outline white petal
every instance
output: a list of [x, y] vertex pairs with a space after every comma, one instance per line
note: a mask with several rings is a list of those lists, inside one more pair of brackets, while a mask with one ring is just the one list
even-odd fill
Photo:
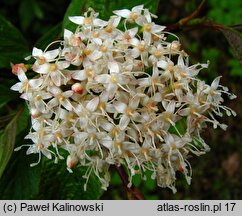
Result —
[[150, 136], [147, 136], [143, 143], [142, 147], [149, 148], [151, 148], [152, 144], [152, 140]]
[[31, 153], [36, 153], [37, 152], [35, 147], [31, 147], [33, 146], [29, 147], [26, 153], [26, 155], [33, 154]]
[[182, 67], [184, 67], [185, 66], [183, 57], [180, 55], [178, 58], [178, 65]]
[[131, 50], [131, 54], [133, 58], [136, 58], [140, 56], [140, 53], [138, 49], [136, 48], [135, 48]]
[[124, 113], [127, 107], [128, 106], [124, 103], [117, 101], [113, 103], [114, 106], [116, 110], [120, 113]]
[[62, 95], [66, 98], [68, 98], [72, 96], [73, 95], [73, 91], [71, 90], [69, 90], [62, 93]]
[[41, 74], [45, 74], [49, 72], [49, 65], [47, 62], [46, 64], [40, 65], [35, 68], [34, 67], [34, 71]]
[[135, 21], [138, 25], [143, 26], [146, 22], [147, 24], [147, 22], [144, 16], [139, 16]]
[[89, 56], [88, 54], [88, 58], [93, 61], [97, 60], [98, 59], [102, 56], [102, 52], [98, 51], [99, 50], [94, 50]]
[[38, 110], [43, 113], [45, 112], [45, 105], [43, 101], [41, 100], [39, 100], [35, 102], [35, 105]]
[[86, 107], [89, 111], [94, 112], [96, 110], [99, 103], [99, 97], [96, 97], [94, 98], [87, 103]]
[[127, 130], [127, 134], [136, 140], [139, 140], [139, 138], [137, 130], [134, 129], [134, 128], [130, 128]]
[[42, 50], [35, 47], [34, 47], [32, 51], [32, 56], [36, 57], [43, 56], [43, 51]]
[[127, 9], [124, 9], [120, 10], [116, 10], [112, 12], [117, 15], [125, 18], [129, 18], [129, 16], [131, 12], [131, 11]]
[[144, 122], [144, 120], [142, 116], [137, 112], [134, 112], [132, 116], [132, 119], [137, 122], [141, 122], [139, 123]]
[[56, 106], [58, 105], [58, 100], [55, 98], [51, 99], [47, 104], [47, 106], [50, 110], [51, 109]]
[[84, 132], [78, 132], [74, 134], [74, 141], [78, 143], [83, 141], [87, 139], [88, 137], [88, 133]]
[[31, 118], [32, 124], [32, 126], [35, 131], [39, 131], [42, 126], [42, 121], [41, 123], [38, 119], [34, 118]]
[[144, 12], [144, 16], [149, 24], [150, 23], [151, 23], [152, 20], [151, 17], [149, 10], [145, 9]]
[[108, 62], [108, 67], [111, 73], [112, 72], [117, 72], [118, 74], [119, 70], [119, 66], [117, 62], [115, 61], [111, 61], [113, 62]]
[[130, 121], [130, 118], [125, 115], [123, 115], [120, 120], [119, 125], [120, 129], [122, 130], [126, 129]]
[[166, 108], [166, 112], [167, 111], [171, 113], [174, 113], [175, 109], [175, 105], [176, 105], [175, 101], [171, 101]]
[[99, 38], [93, 38], [94, 43], [96, 43], [98, 45], [102, 45], [102, 40]]
[[20, 91], [21, 88], [23, 84], [21, 82], [17, 82], [19, 83], [14, 84], [10, 89], [14, 91]]
[[109, 113], [115, 113], [116, 111], [115, 107], [111, 104], [106, 104], [106, 111]]
[[70, 101], [66, 99], [64, 101], [63, 100], [61, 104], [68, 110], [70, 111], [74, 108], [73, 107]]
[[129, 29], [128, 31], [132, 39], [135, 35], [136, 35], [138, 31], [138, 27], [134, 27], [136, 28]]
[[134, 97], [130, 102], [129, 106], [133, 109], [136, 109], [138, 107], [140, 100], [140, 98], [138, 97]]
[[119, 15], [117, 18], [116, 16], [113, 20], [113, 27], [117, 27], [121, 19], [121, 17]]
[[59, 88], [55, 86], [54, 86], [49, 89], [49, 90], [52, 94], [57, 95], [63, 92], [62, 91], [60, 88]]
[[120, 74], [119, 74], [115, 77], [117, 77], [118, 83], [122, 84], [122, 85], [130, 83], [129, 82], [129, 78], [127, 76]]
[[143, 4], [141, 5], [139, 5], [132, 8], [132, 12], [135, 12], [140, 14], [144, 6]]
[[130, 44], [134, 46], [139, 46], [137, 45], [141, 42], [136, 38], [132, 38], [129, 42], [130, 42]]
[[218, 76], [220, 77], [215, 78], [211, 85], [211, 86], [213, 89], [217, 89], [221, 78], [223, 76]]
[[51, 153], [48, 151], [44, 149], [41, 150], [41, 151], [43, 154], [44, 155], [49, 159], [53, 158], [52, 157]]
[[72, 72], [71, 76], [73, 79], [80, 80], [85, 80], [87, 78], [86, 74], [84, 70], [78, 70], [73, 72]]
[[32, 88], [38, 88], [43, 82], [43, 80], [41, 79], [33, 79], [29, 81], [29, 83]]
[[43, 100], [49, 99], [53, 96], [48, 92], [44, 92], [40, 94], [42, 95], [41, 96]]
[[95, 18], [93, 22], [94, 26], [96, 26], [103, 27], [107, 25], [108, 22], [97, 18], [96, 19]]
[[18, 79], [22, 82], [24, 82], [28, 80], [28, 79], [24, 71], [23, 70], [19, 70], [18, 75]]
[[73, 34], [74, 33], [67, 29], [64, 29], [64, 38], [67, 39], [65, 38], [70, 39]]
[[184, 116], [188, 116], [190, 112], [190, 108], [186, 108], [181, 110], [178, 112], [179, 115]]
[[98, 83], [109, 83], [110, 79], [110, 75], [106, 74], [100, 74], [102, 75], [98, 75], [95, 79]]
[[151, 33], [149, 32], [145, 32], [144, 30], [143, 35], [143, 37], [146, 44], [150, 44], [151, 42]]
[[166, 70], [168, 65], [168, 62], [164, 60], [159, 61], [157, 63], [157, 67], [162, 68], [164, 70]]
[[167, 144], [171, 144], [174, 143], [174, 137], [170, 134], [168, 132], [167, 136], [164, 137]]
[[154, 24], [152, 27], [152, 33], [156, 33], [160, 32], [166, 28], [165, 26], [162, 26]]
[[68, 17], [70, 21], [76, 24], [81, 25], [84, 23], [84, 19], [86, 19], [82, 16], [70, 16], [72, 17]]
[[59, 72], [56, 72], [54, 71], [50, 73], [51, 78], [54, 83], [56, 86], [60, 86], [61, 84], [61, 78]]
[[101, 127], [106, 131], [108, 132], [112, 130], [114, 126], [112, 126], [114, 125], [108, 122], [101, 122], [100, 128]]
[[23, 100], [28, 100], [28, 101], [32, 100], [32, 93], [24, 93], [22, 94], [21, 94], [20, 98], [25, 99]]
[[60, 51], [58, 50], [60, 49], [53, 49], [55, 50], [46, 51], [48, 52], [44, 53], [44, 56], [48, 61], [53, 60], [58, 56]]
[[59, 69], [62, 70], [68, 67], [69, 67], [70, 63], [66, 61], [59, 61], [57, 64]]
[[100, 94], [99, 98], [100, 96], [100, 101], [105, 102], [109, 101], [108, 100], [109, 95], [108, 92], [104, 91]]
[[116, 92], [118, 88], [118, 86], [117, 85], [113, 83], [109, 83], [106, 88], [107, 91], [109, 95], [109, 97], [113, 97]]
[[109, 149], [112, 147], [113, 141], [111, 137], [110, 137], [106, 134], [107, 135], [103, 135], [100, 137], [99, 138], [100, 143], [104, 146]]
[[151, 84], [151, 79], [149, 78], [142, 78], [140, 79], [139, 80], [139, 85], [143, 87], [144, 86], [150, 86]]
[[59, 111], [59, 115], [60, 119], [66, 119], [68, 115], [68, 112], [64, 109], [60, 108]]

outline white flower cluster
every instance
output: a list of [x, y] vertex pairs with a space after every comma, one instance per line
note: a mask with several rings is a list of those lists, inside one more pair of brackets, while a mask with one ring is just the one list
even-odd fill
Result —
[[[114, 15], [107, 21], [98, 18], [98, 13], [90, 9], [82, 16], [69, 17], [70, 21], [78, 25], [74, 33], [65, 28], [63, 41], [56, 41], [50, 44], [44, 51], [34, 48], [31, 55], [35, 60], [31, 70], [37, 75], [31, 79], [26, 76], [27, 69], [24, 64], [15, 65], [12, 70], [18, 77], [20, 81], [10, 89], [21, 92], [21, 98], [26, 99], [31, 115], [32, 127], [25, 139], [31, 139], [34, 144], [30, 144], [26, 154], [39, 153], [39, 161], [31, 165], [38, 165], [42, 154], [51, 159], [54, 155], [55, 161], [63, 158], [58, 149], [65, 149], [69, 154], [66, 160], [67, 164], [67, 169], [71, 172], [72, 167], [78, 164], [87, 167], [87, 171], [84, 177], [88, 180], [92, 171], [98, 177], [104, 189], [108, 187], [110, 178], [109, 171], [110, 164], [126, 166], [131, 186], [133, 176], [137, 174], [145, 175], [145, 171], [149, 170], [153, 173], [151, 177], [157, 180], [157, 184], [162, 187], [168, 187], [175, 191], [176, 171], [183, 172], [189, 184], [191, 177], [191, 168], [187, 159], [189, 154], [201, 155], [209, 148], [200, 136], [200, 131], [210, 122], [214, 128], [218, 126], [226, 130], [226, 125], [219, 123], [215, 116], [221, 117], [224, 110], [227, 115], [235, 114], [234, 110], [222, 105], [223, 99], [221, 94], [226, 94], [231, 98], [236, 97], [229, 93], [227, 88], [219, 84], [220, 76], [209, 85], [197, 78], [199, 71], [209, 65], [197, 63], [189, 66], [187, 54], [183, 51], [177, 38], [170, 43], [165, 36], [173, 34], [164, 31], [165, 27], [156, 24], [151, 20], [154, 15], [140, 5], [130, 10], [126, 9], [114, 11]], [[50, 50], [51, 46], [60, 43], [59, 48]]]

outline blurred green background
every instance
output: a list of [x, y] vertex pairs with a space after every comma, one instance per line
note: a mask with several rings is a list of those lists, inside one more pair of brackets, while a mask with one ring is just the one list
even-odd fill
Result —
[[[97, 10], [103, 18], [107, 18], [113, 9], [129, 8], [142, 3], [158, 16], [156, 23], [169, 26], [190, 14], [197, 8], [201, 1], [195, 0], [187, 1], [183, 0], [157, 1], [153, 0], [135, 1], [122, 0], [113, 1], [103, 0], [75, 0], [71, 1], [63, 0], [0, 0], [0, 163], [1, 167], [6, 167], [3, 172], [0, 168], [0, 199], [127, 199], [127, 194], [115, 169], [111, 169], [111, 183], [107, 191], [102, 191], [98, 182], [93, 175], [89, 184], [87, 193], [83, 192], [83, 181], [82, 176], [86, 170], [81, 169], [75, 170], [74, 174], [69, 174], [65, 168], [65, 162], [61, 162], [57, 165], [45, 160], [38, 166], [30, 168], [29, 164], [37, 160], [35, 156], [25, 156], [25, 149], [11, 154], [13, 148], [26, 142], [22, 139], [28, 132], [30, 126], [28, 112], [23, 101], [9, 89], [18, 79], [11, 73], [10, 62], [17, 63], [23, 62], [23, 58], [30, 54], [33, 46], [43, 49], [50, 41], [61, 37], [63, 16], [80, 14], [90, 6]], [[212, 150], [203, 156], [190, 158], [190, 162], [193, 168], [193, 176], [192, 183], [189, 187], [182, 175], [177, 175], [177, 193], [173, 195], [170, 189], [158, 188], [153, 180], [142, 181], [138, 175], [135, 179], [135, 184], [144, 195], [146, 199], [242, 199], [242, 118], [242, 99], [241, 94], [242, 70], [239, 60], [234, 56], [241, 57], [242, 4], [240, 0], [207, 0], [201, 12], [200, 17], [207, 17], [208, 22], [232, 26], [237, 32], [228, 32], [224, 34], [216, 29], [204, 27], [184, 28], [175, 32], [179, 37], [184, 50], [190, 55], [192, 63], [210, 61], [210, 67], [200, 73], [200, 77], [210, 83], [217, 76], [223, 76], [220, 82], [237, 95], [237, 99], [224, 103], [236, 111], [238, 117], [223, 117], [223, 122], [229, 125], [226, 132], [219, 129], [215, 130], [208, 128], [201, 134]], [[238, 50], [234, 51], [233, 46]]]

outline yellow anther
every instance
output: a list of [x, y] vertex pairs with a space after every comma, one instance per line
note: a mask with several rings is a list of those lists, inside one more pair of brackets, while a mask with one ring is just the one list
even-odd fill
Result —
[[92, 51], [90, 49], [86, 48], [83, 50], [83, 53], [86, 55], [90, 55]]
[[105, 27], [105, 31], [108, 33], [110, 33], [114, 30], [113, 29], [112, 27], [108, 25], [109, 26]]
[[130, 13], [130, 17], [132, 20], [136, 20], [138, 18], [138, 14], [136, 12], [132, 12]]
[[138, 46], [138, 50], [142, 52], [145, 50], [145, 46], [143, 44], [139, 44]]
[[103, 53], [107, 52], [107, 47], [103, 45], [102, 44], [101, 48], [100, 48]]
[[153, 29], [152, 28], [151, 24], [147, 24], [149, 23], [145, 24], [144, 25], [144, 31], [149, 32]]
[[157, 58], [160, 58], [162, 56], [161, 52], [157, 50], [157, 51], [154, 52], [154, 56]]
[[84, 20], [84, 24], [89, 25], [92, 23], [92, 18], [90, 17], [86, 17]]
[[50, 64], [49, 69], [51, 71], [56, 71], [58, 67], [57, 66], [55, 63], [51, 63], [53, 64]]

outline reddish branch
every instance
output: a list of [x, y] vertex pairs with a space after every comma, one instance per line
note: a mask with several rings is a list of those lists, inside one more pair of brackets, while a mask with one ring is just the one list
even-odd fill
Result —
[[115, 169], [116, 169], [121, 179], [126, 190], [128, 194], [128, 198], [134, 200], [144, 200], [144, 197], [140, 191], [135, 187], [134, 186], [128, 187], [129, 181], [127, 174], [123, 168], [122, 166], [115, 165]]
[[184, 18], [183, 18], [176, 23], [174, 24], [172, 24], [166, 27], [165, 31], [173, 32], [181, 30], [188, 22], [197, 17], [200, 13], [206, 1], [207, 0], [202, 0], [202, 1], [198, 7], [194, 12], [193, 10], [193, 13]]

